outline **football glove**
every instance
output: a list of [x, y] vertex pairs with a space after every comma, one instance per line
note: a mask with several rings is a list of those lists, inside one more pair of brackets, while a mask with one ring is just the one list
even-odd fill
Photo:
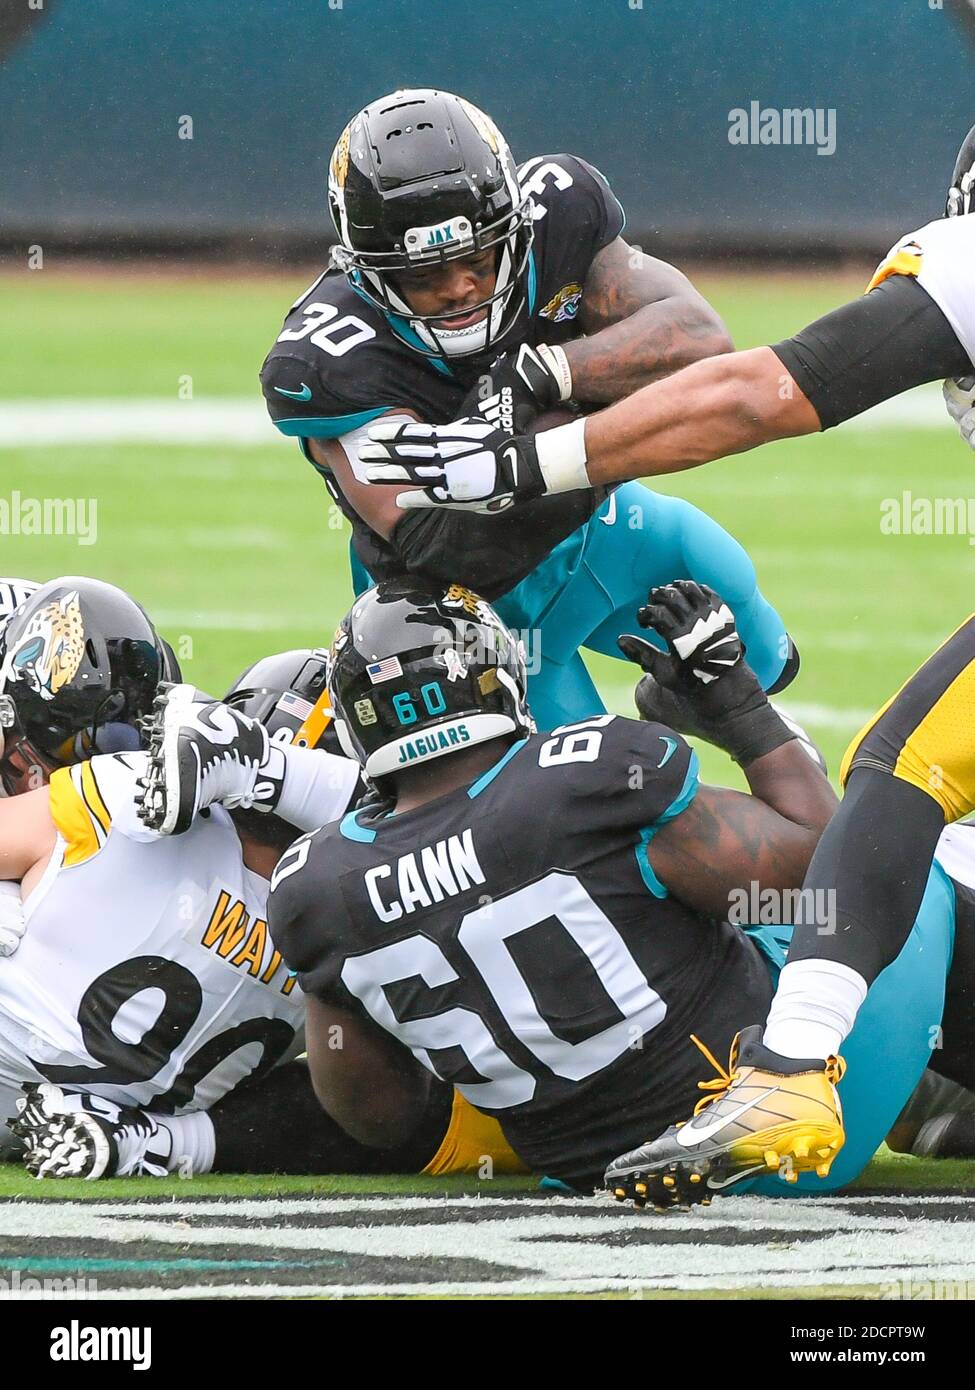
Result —
[[687, 579], [651, 590], [648, 604], [637, 612], [641, 626], [654, 628], [666, 642], [667, 650], [663, 652], [644, 639], [627, 633], [617, 638], [621, 651], [647, 673], [636, 687], [635, 700], [641, 718], [662, 723], [685, 735], [702, 737], [745, 765], [797, 736], [770, 704], [755, 674], [744, 660], [745, 651], [730, 607], [710, 588]]
[[516, 349], [501, 355], [479, 379], [459, 407], [458, 418], [475, 417], [513, 433], [525, 433], [539, 414], [571, 396], [572, 383], [569, 365], [561, 348], [542, 345], [537, 350], [524, 343]]
[[358, 452], [369, 483], [414, 483], [420, 490], [397, 494], [397, 503], [404, 508], [443, 506], [455, 508], [468, 507], [490, 514], [549, 493], [588, 488], [583, 418], [531, 437], [517, 435], [473, 417], [438, 426], [416, 423], [379, 422], [369, 430], [370, 442]]
[[943, 395], [947, 411], [956, 425], [962, 437], [971, 448], [975, 448], [975, 376], [968, 376], [961, 378], [947, 379], [943, 385]]
[[535, 438], [513, 435], [505, 429], [473, 416], [447, 425], [387, 423], [374, 425], [369, 432], [372, 443], [361, 447], [359, 453], [369, 483], [414, 483], [420, 490], [397, 494], [397, 504], [405, 508], [435, 507], [470, 508], [483, 513], [499, 512], [517, 501], [533, 500], [547, 491], [538, 463]]

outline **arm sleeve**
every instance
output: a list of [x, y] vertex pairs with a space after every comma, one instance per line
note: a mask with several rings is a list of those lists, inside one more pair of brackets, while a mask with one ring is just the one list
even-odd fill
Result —
[[941, 309], [913, 277], [897, 274], [883, 280], [865, 295], [837, 309], [772, 348], [818, 414], [823, 429], [828, 429], [921, 383], [970, 373], [973, 365]]

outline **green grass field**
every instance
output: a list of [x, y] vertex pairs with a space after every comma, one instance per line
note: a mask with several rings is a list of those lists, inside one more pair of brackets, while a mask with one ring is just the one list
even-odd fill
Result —
[[[0, 449], [0, 496], [97, 498], [98, 542], [82, 547], [73, 537], [0, 535], [0, 573], [40, 578], [82, 572], [121, 584], [141, 600], [180, 653], [186, 678], [206, 689], [221, 691], [252, 659], [287, 646], [326, 643], [349, 599], [346, 526], [336, 527], [323, 486], [293, 445], [281, 442], [268, 425], [266, 446], [76, 444]], [[661, 490], [690, 497], [736, 535], [754, 558], [764, 590], [782, 613], [802, 652], [802, 673], [786, 702], [813, 709], [807, 721], [834, 768], [864, 712], [877, 706], [969, 611], [974, 561], [966, 536], [900, 537], [880, 534], [880, 502], [907, 489], [924, 496], [968, 497], [973, 460], [947, 427], [840, 433], [786, 443], [660, 483]], [[49, 400], [147, 398], [176, 402], [190, 378], [194, 402], [255, 396], [258, 370], [289, 303], [312, 275], [283, 275], [48, 271], [0, 275], [0, 406], [33, 403], [42, 419]], [[778, 339], [859, 290], [862, 276], [698, 276], [698, 282], [724, 315], [740, 347]], [[152, 1194], [268, 1196], [374, 1193], [430, 1194], [476, 1190], [478, 1185], [371, 1179], [209, 1178], [185, 1182], [152, 1184]], [[860, 1186], [901, 1191], [969, 1188], [968, 1165], [925, 1163], [884, 1154], [863, 1176]], [[146, 1183], [38, 1184], [11, 1168], [0, 1170], [0, 1198], [148, 1196]], [[610, 708], [629, 713], [633, 674], [625, 664], [596, 657], [592, 667]], [[704, 750], [705, 776], [732, 783], [736, 776], [719, 753]]]

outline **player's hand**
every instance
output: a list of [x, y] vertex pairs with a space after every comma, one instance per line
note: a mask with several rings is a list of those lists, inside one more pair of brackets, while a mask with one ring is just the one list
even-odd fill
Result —
[[971, 448], [975, 448], [975, 376], [968, 376], [961, 378], [947, 379], [943, 385], [943, 395], [947, 411], [955, 423], [962, 437]]
[[18, 949], [26, 928], [23, 903], [21, 897], [19, 885], [14, 883], [0, 883], [0, 957], [10, 956]]
[[516, 436], [479, 418], [468, 418], [438, 427], [422, 423], [376, 423], [369, 432], [372, 443], [362, 446], [358, 452], [369, 482], [387, 484], [412, 483], [417, 490], [400, 493], [395, 500], [403, 508], [447, 507], [493, 514], [519, 501], [535, 499], [547, 491], [539, 465], [534, 438]]
[[665, 653], [644, 639], [630, 635], [622, 635], [617, 642], [626, 656], [635, 661], [663, 687], [673, 690], [689, 690], [708, 686], [742, 662], [744, 648], [736, 627], [734, 615], [722, 598], [708, 587], [689, 580], [679, 580], [651, 591], [648, 603], [637, 614], [641, 626], [656, 630], [668, 645]]
[[536, 349], [525, 343], [501, 356], [479, 378], [459, 407], [458, 419], [474, 417], [513, 433], [525, 434], [539, 414], [571, 396], [571, 371], [562, 348], [543, 345]]

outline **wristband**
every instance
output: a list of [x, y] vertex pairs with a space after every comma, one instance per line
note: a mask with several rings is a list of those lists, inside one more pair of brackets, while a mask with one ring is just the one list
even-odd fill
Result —
[[534, 442], [538, 464], [545, 486], [546, 493], [560, 493], [591, 487], [586, 466], [587, 462], [584, 437], [585, 419], [581, 418], [570, 423], [534, 435]]
[[536, 352], [543, 360], [559, 384], [559, 400], [564, 401], [570, 400], [572, 393], [572, 378], [571, 369], [565, 353], [561, 347], [543, 344], [537, 347]]

